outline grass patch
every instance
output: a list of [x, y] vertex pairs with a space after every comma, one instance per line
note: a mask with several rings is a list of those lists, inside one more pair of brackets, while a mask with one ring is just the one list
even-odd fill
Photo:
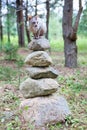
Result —
[[[12, 36], [11, 34], [10, 38], [10, 42], [14, 44], [13, 45], [19, 46], [18, 45], [18, 35]], [[7, 42], [8, 44], [8, 39], [7, 35], [4, 35], [3, 37], [3, 41], [2, 46], [6, 45]]]
[[[64, 42], [62, 36], [62, 34], [59, 35], [55, 37], [54, 35], [55, 31], [53, 31], [53, 33], [51, 30], [49, 40], [50, 42], [51, 50], [54, 51], [59, 51], [63, 52], [64, 50]], [[78, 51], [79, 53], [83, 52], [87, 52], [87, 38], [84, 36], [79, 35], [77, 41]], [[14, 45], [18, 46], [18, 40], [17, 36], [13, 37], [12, 35], [11, 37], [11, 43]], [[3, 49], [4, 46], [6, 46], [7, 40], [7, 36], [4, 36], [4, 38], [3, 43], [0, 43], [0, 50]], [[26, 43], [28, 42], [26, 41], [25, 41]], [[52, 35], [51, 33], [52, 32]]]
[[[63, 52], [64, 50], [64, 42], [62, 38], [61, 37], [58, 39], [54, 40], [50, 40], [50, 43], [52, 51], [59, 51]], [[86, 53], [87, 51], [87, 38], [85, 37], [83, 37], [79, 36], [77, 40], [78, 52], [81, 53]]]
[[83, 52], [87, 52], [87, 38], [83, 36], [79, 36], [77, 40], [78, 51], [79, 53]]
[[17, 74], [17, 71], [10, 67], [6, 67], [0, 66], [0, 81], [10, 81], [14, 80], [14, 76], [15, 78]]
[[61, 38], [59, 39], [55, 41], [56, 40], [51, 40], [50, 43], [52, 51], [56, 51], [63, 52], [64, 48], [63, 39]]
[[[87, 118], [86, 114], [87, 116], [87, 77], [84, 77], [84, 79], [83, 79], [81, 71], [80, 70], [78, 74], [78, 71], [74, 71], [76, 72], [67, 77], [66, 75], [64, 76], [59, 76], [58, 81], [61, 86], [60, 90], [60, 94], [64, 95], [67, 99], [68, 100], [70, 109], [72, 113], [72, 116], [67, 117], [66, 120], [65, 124], [61, 124], [61, 123], [55, 126], [54, 130], [56, 130], [56, 127], [59, 130], [65, 129], [70, 130], [76, 130], [74, 129], [81, 130], [86, 130]], [[85, 75], [87, 76], [87, 74]]]

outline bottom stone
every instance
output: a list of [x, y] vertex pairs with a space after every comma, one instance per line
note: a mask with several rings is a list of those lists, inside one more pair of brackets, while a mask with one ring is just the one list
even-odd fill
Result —
[[25, 99], [25, 100], [21, 102], [20, 109], [22, 110], [22, 114], [25, 121], [29, 122], [30, 125], [31, 123], [33, 127], [38, 128], [42, 126], [46, 126], [48, 124], [55, 124], [62, 121], [65, 121], [65, 117], [71, 114], [68, 106], [67, 102], [64, 97], [60, 96], [53, 96], [55, 95], [51, 96], [39, 97], [29, 99]]

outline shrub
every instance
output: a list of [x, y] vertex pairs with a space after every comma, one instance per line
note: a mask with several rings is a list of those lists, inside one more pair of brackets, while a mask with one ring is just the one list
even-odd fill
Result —
[[6, 55], [6, 59], [11, 60], [16, 60], [17, 56], [17, 53], [18, 47], [12, 44], [12, 43], [9, 43], [5, 44], [3, 49]]

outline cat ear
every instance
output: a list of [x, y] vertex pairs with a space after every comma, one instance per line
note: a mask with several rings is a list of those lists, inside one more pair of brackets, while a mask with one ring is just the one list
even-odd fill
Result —
[[28, 16], [28, 17], [29, 22], [32, 18], [32, 16]]
[[38, 16], [37, 14], [35, 17], [36, 19], [40, 17]]

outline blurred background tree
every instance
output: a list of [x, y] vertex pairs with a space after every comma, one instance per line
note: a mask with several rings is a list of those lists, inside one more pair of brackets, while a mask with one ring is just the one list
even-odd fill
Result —
[[85, 0], [85, 7], [83, 11], [83, 12], [80, 23], [79, 28], [79, 34], [81, 34], [82, 36], [82, 34], [86, 36], [87, 36], [87, 0]]

